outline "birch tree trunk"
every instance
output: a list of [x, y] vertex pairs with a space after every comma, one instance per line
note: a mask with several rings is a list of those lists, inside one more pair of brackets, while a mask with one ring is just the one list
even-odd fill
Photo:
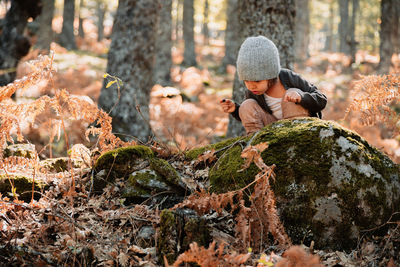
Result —
[[182, 65], [187, 66], [197, 66], [195, 50], [194, 29], [194, 0], [184, 0], [183, 15], [183, 37], [185, 45], [184, 46], [184, 57]]
[[[293, 69], [294, 53], [294, 30], [295, 8], [294, 0], [249, 0], [247, 1], [239, 1], [239, 12], [240, 24], [242, 27], [242, 36], [241, 41], [250, 36], [264, 35], [265, 36], [275, 43], [279, 51], [281, 67], [286, 68]], [[231, 116], [230, 117], [228, 128], [227, 136], [235, 136], [244, 133], [242, 125]], [[242, 83], [238, 81], [236, 76], [233, 89], [233, 100], [238, 103], [244, 100], [245, 89]]]
[[42, 0], [42, 14], [37, 18], [39, 21], [39, 26], [38, 35], [37, 41], [35, 45], [38, 49], [49, 51], [50, 49], [50, 45], [53, 40], [54, 36], [54, 33], [52, 27], [52, 22], [54, 14], [55, 4], [55, 0]]
[[[155, 46], [157, 19], [160, 8], [159, 1], [137, 0], [120, 0], [114, 22], [111, 45], [108, 55], [107, 73], [118, 77], [124, 82], [119, 92], [115, 84], [106, 89], [109, 80], [104, 80], [99, 100], [99, 106], [108, 112], [111, 111], [113, 131], [126, 140], [137, 138], [143, 141], [148, 140], [151, 135], [151, 130], [149, 124], [149, 109], [150, 91], [153, 84], [152, 82], [155, 52]], [[136, 107], [141, 108], [139, 113]]]
[[16, 74], [16, 67], [20, 59], [28, 53], [31, 45], [28, 39], [22, 35], [27, 24], [28, 19], [31, 18], [35, 19], [41, 12], [41, 4], [40, 0], [13, 0], [9, 9], [6, 14], [0, 36], [0, 86], [3, 86], [14, 81]]
[[163, 86], [168, 86], [171, 82], [171, 75], [170, 75], [172, 63], [171, 53], [172, 45], [172, 41], [171, 37], [172, 33], [172, 0], [161, 0], [161, 7], [159, 17], [157, 33], [156, 42], [156, 63], [154, 73], [154, 81], [159, 84]]
[[74, 28], [75, 6], [75, 0], [64, 0], [63, 18], [62, 31], [59, 37], [60, 44], [68, 50], [77, 49], [74, 32]]

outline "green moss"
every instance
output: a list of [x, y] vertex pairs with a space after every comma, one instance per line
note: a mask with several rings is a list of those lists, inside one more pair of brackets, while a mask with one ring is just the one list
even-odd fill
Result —
[[[45, 159], [47, 160], [40, 161], [41, 166], [50, 171], [57, 172], [63, 172], [68, 170], [69, 168], [69, 158], [67, 157], [60, 157], [62, 158]], [[73, 159], [71, 159], [72, 167], [75, 168], [79, 168], [82, 164], [83, 162], [79, 160]]]
[[210, 233], [206, 223], [206, 220], [202, 218], [189, 218], [185, 223], [184, 229], [185, 233], [185, 236], [182, 243], [182, 247], [184, 248], [188, 248], [191, 243], [195, 242], [200, 246], [208, 247], [208, 246], [211, 241]]
[[4, 157], [8, 157], [12, 156], [28, 158], [29, 159], [33, 159], [36, 155], [35, 146], [32, 144], [14, 144], [7, 146], [4, 150]]
[[157, 237], [157, 255], [160, 255], [160, 260], [163, 266], [164, 264], [164, 255], [167, 260], [169, 264], [172, 264], [175, 260], [177, 256], [177, 234], [175, 226], [176, 224], [174, 212], [169, 210], [163, 210], [160, 215], [160, 223], [159, 234]]
[[[11, 180], [15, 187], [16, 191], [18, 195], [18, 199], [28, 202], [31, 200], [32, 185], [33, 181], [32, 179], [27, 177], [21, 176], [17, 176], [9, 175], [9, 176], [10, 180], [5, 175], [0, 175], [0, 193], [4, 196], [8, 196], [13, 197], [12, 192], [12, 187], [10, 181]], [[34, 187], [34, 191], [39, 191], [47, 189], [47, 185], [41, 181], [35, 180]], [[34, 193], [34, 197], [37, 201], [40, 197], [40, 194]]]
[[146, 161], [154, 156], [154, 155], [151, 149], [145, 146], [137, 145], [139, 146], [133, 146], [120, 148], [113, 150], [109, 151], [105, 153], [99, 157], [95, 164], [94, 169], [96, 173], [100, 172], [101, 170], [105, 170], [108, 175], [104, 178], [99, 179], [95, 177], [94, 184], [94, 188], [96, 192], [101, 192], [104, 187], [110, 182], [114, 181], [116, 177], [126, 177], [132, 173], [135, 169], [138, 163]]
[[[192, 160], [197, 159], [200, 155], [206, 151], [214, 149], [217, 151], [223, 148], [228, 147], [235, 142], [241, 139], [243, 139], [243, 137], [237, 137], [235, 138], [231, 138], [217, 143], [202, 147], [193, 149], [186, 152], [185, 154], [185, 158], [188, 160]], [[222, 153], [218, 154], [221, 155]]]
[[165, 160], [163, 159], [153, 158], [151, 159], [150, 160], [150, 166], [152, 170], [153, 170], [163, 178], [163, 180], [172, 185], [176, 185], [179, 186], [180, 182], [180, 178], [178, 172]]

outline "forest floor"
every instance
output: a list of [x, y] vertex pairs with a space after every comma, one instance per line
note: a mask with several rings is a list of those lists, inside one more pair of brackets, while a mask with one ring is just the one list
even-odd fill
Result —
[[[154, 243], [145, 247], [137, 237], [143, 225], [157, 225], [159, 213], [143, 205], [128, 207], [117, 196], [120, 189], [118, 184], [107, 187], [102, 195], [93, 196], [84, 188], [90, 170], [86, 169], [77, 174], [75, 191], [69, 190], [71, 175], [65, 172], [63, 179], [53, 178], [51, 188], [39, 201], [35, 201], [29, 205], [22, 202], [12, 202], [4, 197], [0, 203], [0, 254], [1, 266], [45, 266], [49, 265], [80, 266], [86, 261], [95, 260], [99, 266], [157, 266]], [[185, 70], [178, 65], [182, 58], [181, 44], [173, 52], [174, 67], [172, 71], [173, 84], [167, 88], [156, 86], [152, 89], [150, 109], [151, 125], [158, 141], [181, 151], [223, 139], [230, 119], [219, 107], [219, 99], [230, 98], [235, 70], [233, 66], [228, 67], [226, 75], [221, 73], [219, 66], [223, 56], [223, 43], [213, 40], [209, 46], [197, 46], [199, 67]], [[380, 124], [372, 126], [361, 126], [359, 114], [351, 113], [344, 119], [352, 94], [353, 82], [363, 75], [373, 75], [378, 61], [377, 57], [359, 52], [359, 62], [350, 71], [346, 66], [348, 58], [340, 54], [328, 53], [317, 53], [312, 55], [303, 68], [296, 68], [297, 72], [318, 86], [328, 97], [328, 105], [323, 113], [324, 119], [333, 120], [357, 132], [373, 145], [385, 152], [396, 162], [400, 163], [400, 144], [392, 130]], [[53, 88], [66, 89], [71, 93], [87, 98], [96, 103], [102, 86], [107, 62], [106, 53], [109, 44], [107, 40], [101, 43], [79, 40], [80, 50], [68, 51], [53, 43], [54, 65], [57, 69], [53, 85], [39, 84], [22, 93], [17, 92], [17, 102], [31, 101], [45, 94], [53, 94]], [[305, 247], [306, 250], [319, 256], [325, 266], [397, 266], [389, 260], [398, 255], [400, 243], [400, 223], [393, 223], [384, 237], [362, 238], [354, 251], [320, 251]], [[43, 158], [49, 157], [67, 156], [66, 141], [62, 136], [53, 142], [49, 150], [49, 129], [32, 127], [27, 124], [23, 130], [26, 140], [35, 145]], [[79, 121], [67, 122], [65, 126], [70, 146], [81, 143], [89, 147], [84, 134], [88, 125]], [[254, 253], [246, 264], [250, 266], [271, 266], [261, 261], [262, 255]], [[18, 77], [24, 76], [28, 70], [22, 62], [18, 68]], [[23, 61], [37, 58], [37, 51], [32, 51]], [[50, 115], [44, 113], [37, 120], [44, 120]], [[396, 67], [400, 70], [400, 60], [395, 58]], [[275, 251], [278, 259], [282, 251]], [[227, 253], [235, 249], [227, 247]], [[184, 92], [184, 98], [177, 93]]]

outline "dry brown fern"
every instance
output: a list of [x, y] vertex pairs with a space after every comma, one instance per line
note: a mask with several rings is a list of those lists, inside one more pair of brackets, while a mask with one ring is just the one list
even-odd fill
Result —
[[[235, 254], [237, 253], [229, 254], [224, 254], [224, 245], [222, 244], [216, 249], [216, 243], [214, 242], [211, 243], [208, 249], [203, 247], [199, 247], [196, 242], [190, 244], [190, 249], [179, 256], [173, 265], [175, 267], [179, 266], [183, 263], [187, 263], [191, 262], [196, 263], [202, 267], [217, 267], [221, 266], [227, 267], [231, 266], [233, 267], [244, 266], [244, 264], [250, 257], [250, 253], [244, 254]], [[165, 266], [169, 266], [166, 259], [164, 259], [165, 263]]]
[[345, 118], [352, 111], [360, 111], [361, 121], [364, 125], [372, 125], [381, 122], [385, 123], [392, 128], [398, 133], [400, 129], [400, 125], [399, 121], [400, 117], [392, 107], [399, 104], [400, 96], [400, 73], [393, 73], [393, 74], [378, 76], [380, 75], [363, 76], [361, 80], [355, 82], [354, 89], [352, 92], [352, 97], [353, 99], [350, 105], [346, 111]]
[[[275, 197], [270, 185], [270, 179], [275, 177], [273, 170], [275, 166], [269, 167], [263, 161], [260, 153], [268, 147], [268, 143], [262, 143], [257, 145], [248, 147], [243, 150], [242, 155], [246, 160], [243, 168], [248, 168], [253, 161], [261, 170], [252, 183], [241, 189], [221, 194], [210, 193], [203, 191], [197, 192], [192, 194], [183, 202], [176, 205], [173, 209], [187, 207], [195, 210], [200, 214], [204, 214], [212, 210], [221, 213], [229, 204], [232, 215], [237, 211], [235, 219], [236, 223], [235, 231], [241, 246], [243, 250], [248, 248], [250, 244], [257, 251], [261, 251], [266, 244], [268, 232], [272, 234], [275, 240], [282, 248], [286, 248], [290, 246], [291, 242], [284, 229], [283, 225], [280, 221], [275, 204]], [[251, 204], [249, 208], [245, 206], [243, 196], [244, 190], [253, 185], [255, 184], [253, 192], [251, 196]]]
[[282, 259], [274, 266], [279, 267], [323, 267], [324, 265], [320, 263], [320, 260], [318, 256], [309, 254], [300, 246], [293, 246], [286, 250], [283, 254], [283, 259]]

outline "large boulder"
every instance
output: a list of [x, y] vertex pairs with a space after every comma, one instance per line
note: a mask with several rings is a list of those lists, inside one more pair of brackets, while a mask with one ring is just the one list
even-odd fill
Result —
[[210, 190], [219, 193], [230, 191], [243, 187], [253, 181], [259, 170], [254, 164], [244, 171], [239, 172], [244, 162], [240, 155], [245, 145], [253, 145], [263, 142], [268, 142], [270, 147], [260, 154], [267, 165], [276, 164], [276, 181], [272, 184], [277, 200], [277, 205], [286, 230], [295, 243], [315, 241], [316, 248], [349, 249], [355, 246], [358, 238], [372, 229], [386, 222], [394, 212], [400, 211], [400, 193], [399, 166], [395, 164], [385, 155], [375, 148], [370, 146], [364, 139], [354, 132], [344, 128], [337, 123], [311, 118], [302, 118], [291, 120], [284, 120], [271, 124], [252, 136], [231, 139], [212, 145], [187, 152], [187, 157], [193, 159], [206, 150], [215, 149], [218, 160], [209, 171]]

